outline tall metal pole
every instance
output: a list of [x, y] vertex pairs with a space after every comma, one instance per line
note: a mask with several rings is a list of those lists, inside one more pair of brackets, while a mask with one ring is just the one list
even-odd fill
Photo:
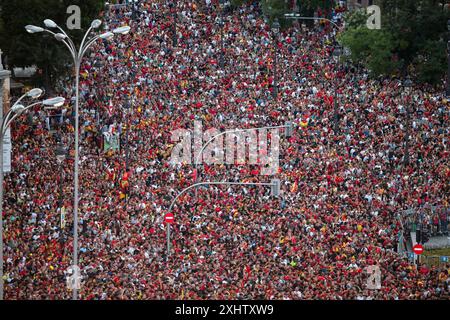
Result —
[[277, 45], [276, 40], [275, 38], [274, 56], [274, 83], [273, 94], [273, 98], [276, 99], [278, 94], [278, 88], [277, 71]]
[[166, 241], [167, 243], [167, 252], [166, 261], [168, 261], [170, 254], [170, 225], [171, 224], [167, 223], [166, 231], [167, 237]]
[[59, 206], [60, 210], [62, 208], [63, 198], [63, 179], [64, 171], [63, 164], [61, 161], [60, 168], [60, 181], [59, 202]]
[[408, 76], [406, 80], [405, 79], [404, 85], [406, 93], [405, 97], [406, 109], [406, 130], [405, 134], [404, 161], [404, 166], [409, 165], [409, 147], [410, 141], [411, 119], [411, 101], [407, 101], [409, 100], [410, 90], [412, 86], [412, 82], [410, 78]]
[[[73, 265], [78, 267], [78, 215], [79, 193], [79, 83], [80, 59], [76, 58], [75, 61], [76, 84], [76, 92], [75, 115], [75, 152], [74, 175], [74, 210], [73, 233]], [[73, 300], [78, 300], [78, 290], [75, 285], [72, 292], [72, 296]]]

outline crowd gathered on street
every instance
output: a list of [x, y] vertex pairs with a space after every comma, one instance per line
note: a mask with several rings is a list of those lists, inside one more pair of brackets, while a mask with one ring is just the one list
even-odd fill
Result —
[[[101, 16], [108, 30], [129, 24], [131, 33], [98, 43], [86, 56], [81, 69], [79, 251], [82, 280], [79, 298], [88, 300], [135, 299], [449, 299], [450, 264], [434, 267], [413, 263], [396, 251], [402, 227], [399, 216], [404, 210], [426, 211], [426, 206], [438, 206], [436, 226], [443, 234], [448, 232], [449, 180], [449, 105], [443, 91], [414, 82], [407, 87], [403, 78], [389, 77], [372, 79], [366, 69], [334, 54], [339, 30], [327, 22], [283, 24], [277, 35], [255, 1], [233, 8], [220, 0], [140, 1], [135, 14], [129, 6], [112, 7]], [[66, 285], [66, 273], [72, 262], [74, 103], [67, 103], [63, 114], [49, 129], [46, 125], [47, 112], [31, 113], [12, 127], [12, 173], [5, 175], [4, 234], [5, 248], [5, 299], [68, 299], [72, 296]], [[279, 168], [274, 176], [260, 175], [261, 166], [252, 164], [202, 164], [195, 170], [192, 163], [170, 164], [170, 155], [177, 142], [171, 141], [174, 129], [194, 130], [194, 121], [202, 121], [203, 128], [232, 129], [283, 125], [290, 120], [295, 126], [291, 137], [281, 135]], [[275, 198], [266, 186], [209, 186], [190, 191], [179, 197], [172, 211], [175, 220], [171, 227], [171, 253], [167, 256], [165, 215], [176, 194], [198, 181], [268, 182], [274, 178], [281, 180], [281, 195]], [[379, 267], [382, 285], [377, 289], [368, 288], [369, 266]], [[105, 136], [120, 133], [120, 150], [105, 150]], [[73, 80], [64, 81], [60, 94], [73, 101]], [[59, 141], [70, 151], [60, 164], [54, 152]], [[335, 8], [335, 22], [342, 26], [342, 7]]]

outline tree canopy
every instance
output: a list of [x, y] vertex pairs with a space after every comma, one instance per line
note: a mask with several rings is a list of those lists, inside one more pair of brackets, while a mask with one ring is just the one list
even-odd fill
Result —
[[441, 80], [446, 71], [446, 55], [447, 21], [450, 17], [449, 12], [444, 9], [442, 2], [434, 0], [379, 0], [381, 11], [381, 30], [371, 30], [366, 27], [367, 15], [362, 11], [351, 12], [345, 17], [346, 29], [340, 38], [343, 45], [350, 48], [352, 53], [352, 60], [362, 63], [370, 70], [373, 76], [410, 73], [416, 76], [419, 81], [435, 84]]

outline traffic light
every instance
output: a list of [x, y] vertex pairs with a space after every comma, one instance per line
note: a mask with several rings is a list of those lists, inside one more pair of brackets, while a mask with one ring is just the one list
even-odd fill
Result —
[[285, 124], [285, 137], [290, 137], [292, 136], [293, 126], [292, 122], [291, 121], [287, 121]]
[[416, 233], [416, 242], [418, 243], [422, 243], [422, 234], [421, 229], [417, 228]]
[[271, 182], [271, 195], [275, 197], [278, 197], [280, 193], [280, 180], [278, 179], [273, 179]]

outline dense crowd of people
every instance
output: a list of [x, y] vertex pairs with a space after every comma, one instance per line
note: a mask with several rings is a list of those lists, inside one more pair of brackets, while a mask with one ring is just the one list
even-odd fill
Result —
[[[426, 205], [448, 207], [450, 169], [448, 165], [449, 105], [440, 91], [418, 84], [408, 88], [397, 78], [370, 79], [367, 69], [333, 58], [337, 30], [328, 24], [286, 26], [276, 37], [256, 2], [223, 11], [217, 0], [206, 1], [176, 0], [140, 1], [134, 21], [130, 7], [111, 7], [106, 23], [109, 30], [125, 24], [131, 26], [131, 33], [98, 44], [88, 54], [82, 66], [80, 130], [80, 266], [83, 278], [79, 296], [83, 299], [449, 299], [450, 265], [439, 268], [415, 265], [396, 252], [401, 225], [397, 215], [407, 209], [419, 210]], [[13, 127], [13, 172], [5, 177], [5, 299], [67, 299], [72, 295], [66, 286], [66, 272], [72, 260], [73, 149], [73, 104], [68, 104], [56, 133], [45, 129], [46, 112], [34, 113]], [[204, 129], [254, 128], [293, 122], [296, 128], [290, 138], [281, 137], [279, 170], [274, 177], [260, 175], [260, 166], [243, 164], [201, 165], [196, 172], [192, 164], [170, 165], [170, 156], [176, 142], [171, 140], [171, 133], [178, 128], [192, 130], [196, 119], [202, 122]], [[185, 193], [176, 201], [171, 236], [171, 255], [166, 253], [166, 226], [162, 218], [178, 192], [198, 181], [266, 182], [275, 177], [282, 182], [280, 197], [273, 197], [266, 186], [212, 186]], [[103, 151], [105, 133], [121, 133], [121, 151]], [[366, 287], [370, 276], [366, 268], [373, 265], [381, 270], [381, 288], [373, 290]], [[71, 151], [62, 165], [56, 160], [55, 149], [59, 140]], [[74, 95], [70, 78], [63, 86], [69, 100]], [[274, 99], [275, 69], [279, 94]], [[61, 223], [61, 207], [65, 212], [65, 225]]]

